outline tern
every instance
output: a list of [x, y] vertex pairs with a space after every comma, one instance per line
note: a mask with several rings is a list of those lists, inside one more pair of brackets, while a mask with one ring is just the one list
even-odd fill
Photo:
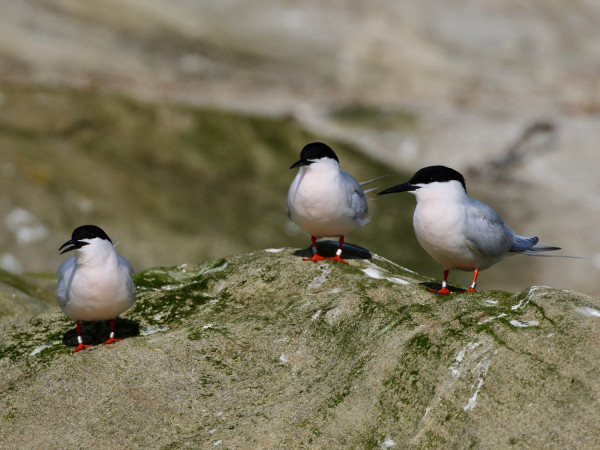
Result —
[[115, 318], [134, 304], [135, 287], [132, 279], [133, 269], [130, 263], [115, 251], [112, 241], [102, 229], [94, 225], [84, 225], [75, 229], [70, 240], [64, 243], [59, 250], [65, 248], [60, 254], [75, 250], [75, 254], [62, 263], [57, 272], [58, 280], [57, 297], [60, 308], [67, 316], [76, 321], [78, 344], [73, 353], [83, 350], [91, 345], [83, 344], [80, 321], [97, 321], [110, 320], [110, 337], [102, 344], [110, 344], [123, 339], [115, 338], [114, 329]]
[[394, 186], [378, 193], [380, 195], [401, 192], [410, 192], [416, 196], [417, 203], [413, 217], [413, 225], [418, 242], [431, 257], [443, 267], [443, 279], [441, 289], [432, 291], [442, 295], [450, 294], [447, 285], [447, 280], [450, 269], [473, 271], [473, 282], [467, 292], [474, 292], [479, 271], [486, 269], [499, 262], [507, 255], [517, 253], [540, 256], [560, 256], [558, 255], [543, 255], [542, 252], [559, 250], [559, 247], [537, 245], [538, 237], [516, 235], [510, 228], [506, 226], [496, 211], [487, 205], [468, 196], [464, 176], [454, 169], [443, 166], [430, 166], [418, 170], [408, 182]]
[[[347, 234], [363, 226], [369, 222], [367, 200], [365, 193], [370, 191], [363, 191], [362, 186], [372, 181], [359, 183], [347, 172], [340, 170], [339, 159], [329, 146], [320, 142], [314, 142], [307, 145], [301, 150], [300, 159], [292, 165], [289, 169], [300, 168], [289, 189], [287, 199], [287, 209], [288, 217], [305, 231], [311, 234], [312, 249], [313, 253], [312, 257], [303, 260], [316, 261], [327, 259], [339, 262], [346, 263], [341, 257], [344, 238]], [[339, 237], [339, 244], [335, 257], [326, 258], [318, 254], [316, 244], [317, 238], [323, 237]]]

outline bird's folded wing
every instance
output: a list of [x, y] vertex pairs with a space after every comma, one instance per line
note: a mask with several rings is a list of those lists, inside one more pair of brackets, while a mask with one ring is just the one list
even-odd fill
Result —
[[135, 288], [132, 277], [134, 270], [131, 264], [125, 258], [117, 254], [120, 267], [127, 281], [127, 289], [129, 293], [133, 296], [135, 292]]
[[508, 251], [512, 245], [512, 233], [510, 229], [506, 227], [499, 215], [490, 207], [481, 202], [471, 199], [471, 203], [466, 208], [467, 211], [464, 230], [465, 242], [473, 251], [481, 255], [495, 257], [502, 255]]
[[57, 288], [57, 299], [60, 306], [64, 306], [68, 301], [68, 291], [70, 287], [75, 270], [76, 266], [74, 256], [71, 256], [60, 265], [57, 271], [57, 276], [59, 280]]
[[119, 265], [131, 276], [134, 272], [134, 270], [132, 266], [127, 259], [126, 259], [120, 255], [116, 255], [118, 256]]
[[361, 185], [349, 174], [346, 172], [342, 171], [341, 174], [344, 179], [344, 184], [346, 187], [347, 203], [352, 212], [354, 219], [360, 220], [366, 219], [366, 221], [371, 220], [365, 218], [368, 213], [368, 207], [365, 194], [362, 189]]

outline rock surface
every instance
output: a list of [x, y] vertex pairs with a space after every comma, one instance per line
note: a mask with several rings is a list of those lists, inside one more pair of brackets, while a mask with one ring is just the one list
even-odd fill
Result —
[[35, 279], [33, 282], [0, 269], [0, 328], [8, 326], [14, 320], [24, 316], [36, 315], [51, 309], [53, 304], [55, 295], [46, 289], [40, 279]]
[[[426, 291], [433, 283], [376, 255], [364, 260], [365, 252], [348, 250], [349, 265], [303, 262], [298, 251], [284, 247], [233, 256], [203, 264], [151, 269], [134, 275], [138, 289], [135, 306], [117, 323], [117, 334], [128, 336], [123, 342], [70, 355], [75, 325], [57, 310], [22, 318], [0, 332], [0, 440], [5, 448], [76, 447], [259, 447], [361, 447], [468, 447], [496, 448], [509, 446], [555, 448], [600, 446], [600, 382], [598, 377], [600, 300], [580, 294], [537, 285], [514, 294], [496, 290], [440, 297]], [[85, 324], [83, 328], [99, 334], [107, 331]]]

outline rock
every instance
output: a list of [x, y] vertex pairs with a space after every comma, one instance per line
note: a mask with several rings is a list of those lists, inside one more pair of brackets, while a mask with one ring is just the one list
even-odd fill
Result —
[[54, 297], [47, 289], [37, 286], [43, 283], [38, 279], [33, 282], [0, 269], [0, 328], [7, 326], [14, 320], [20, 317], [29, 316], [33, 316], [52, 309], [51, 299]]
[[600, 300], [582, 294], [538, 286], [515, 293], [489, 291], [440, 297], [425, 290], [432, 282], [377, 255], [351, 251], [349, 264], [303, 262], [297, 252], [286, 247], [233, 256], [204, 264], [152, 269], [135, 274], [138, 291], [135, 305], [117, 325], [117, 335], [136, 323], [142, 333], [110, 346], [99, 346], [74, 355], [61, 341], [73, 333], [74, 324], [58, 311], [40, 314], [1, 331], [0, 350], [1, 395], [0, 440], [7, 448], [112, 446], [121, 447], [265, 447], [269, 448], [328, 447], [507, 447], [594, 447], [600, 444], [598, 396], [600, 385], [598, 377]]

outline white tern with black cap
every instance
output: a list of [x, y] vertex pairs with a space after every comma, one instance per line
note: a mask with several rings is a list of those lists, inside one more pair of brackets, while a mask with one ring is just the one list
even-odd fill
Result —
[[335, 257], [327, 258], [336, 261], [346, 263], [341, 257], [344, 239], [347, 234], [363, 226], [369, 222], [367, 200], [365, 194], [369, 191], [363, 191], [362, 186], [374, 180], [362, 183], [357, 182], [351, 175], [340, 169], [338, 157], [330, 147], [320, 142], [315, 142], [307, 145], [302, 149], [299, 160], [289, 168], [300, 168], [289, 189], [287, 199], [287, 207], [288, 217], [305, 231], [311, 234], [313, 256], [304, 260], [319, 261], [326, 258], [318, 254], [316, 244], [317, 238], [328, 237], [339, 237], [339, 245]]
[[474, 292], [479, 271], [486, 269], [499, 262], [507, 255], [517, 253], [540, 256], [563, 256], [561, 255], [545, 255], [541, 252], [559, 250], [559, 247], [537, 245], [538, 237], [516, 235], [510, 228], [506, 226], [496, 211], [487, 205], [468, 196], [464, 178], [460, 173], [453, 169], [443, 166], [428, 166], [417, 171], [409, 181], [382, 191], [378, 195], [400, 192], [410, 192], [416, 196], [417, 203], [413, 217], [413, 224], [417, 240], [429, 255], [444, 268], [444, 276], [441, 289], [434, 291], [443, 295], [451, 293], [446, 286], [449, 270], [454, 269], [473, 272], [473, 281], [467, 292]]
[[110, 337], [104, 344], [111, 344], [122, 339], [115, 338], [114, 329], [115, 318], [134, 304], [135, 287], [132, 279], [133, 269], [130, 263], [116, 252], [111, 240], [101, 228], [93, 225], [85, 225], [75, 229], [70, 240], [64, 243], [59, 250], [67, 247], [62, 253], [75, 250], [75, 254], [62, 263], [57, 272], [58, 279], [57, 297], [60, 308], [67, 316], [76, 321], [78, 336], [78, 345], [72, 352], [77, 352], [91, 346], [83, 343], [80, 321], [95, 321], [110, 320]]

